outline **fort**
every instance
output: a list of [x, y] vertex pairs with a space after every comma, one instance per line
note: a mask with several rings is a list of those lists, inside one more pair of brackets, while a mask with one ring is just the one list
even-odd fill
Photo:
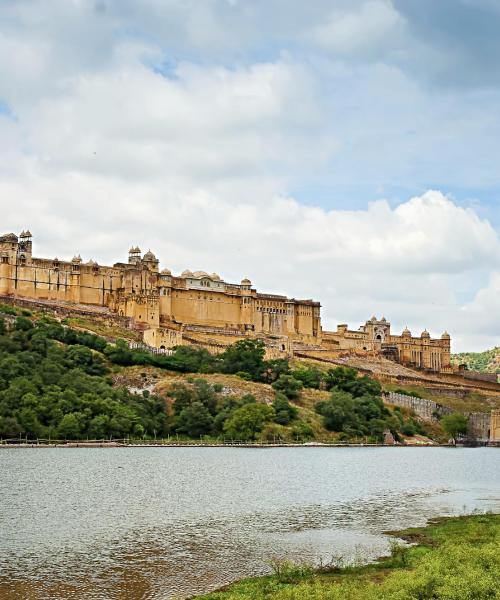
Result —
[[130, 248], [126, 262], [118, 262], [111, 266], [101, 265], [92, 260], [85, 262], [77, 254], [70, 261], [34, 257], [32, 251], [33, 244], [31, 231], [24, 231], [18, 236], [12, 233], [0, 236], [0, 296], [38, 301], [49, 301], [64, 304], [100, 307], [117, 316], [129, 319], [135, 328], [142, 330], [144, 343], [157, 348], [169, 348], [182, 343], [200, 343], [200, 334], [204, 334], [205, 343], [215, 351], [234, 341], [235, 337], [258, 336], [266, 340], [269, 347], [280, 353], [293, 354], [294, 350], [309, 350], [334, 355], [350, 352], [377, 354], [409, 367], [439, 373], [453, 373], [450, 358], [451, 337], [446, 331], [439, 339], [433, 339], [426, 330], [418, 337], [413, 337], [407, 328], [399, 336], [391, 333], [391, 324], [384, 318], [373, 317], [357, 330], [351, 330], [343, 323], [334, 332], [324, 331], [321, 326], [321, 304], [311, 299], [298, 299], [257, 291], [246, 277], [239, 283], [226, 282], [216, 273], [186, 270], [175, 276], [169, 269], [160, 270], [159, 261], [150, 250], [143, 255], [137, 246]]

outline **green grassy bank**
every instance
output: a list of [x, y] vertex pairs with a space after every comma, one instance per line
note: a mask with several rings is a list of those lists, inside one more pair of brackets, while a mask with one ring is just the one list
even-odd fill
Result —
[[197, 600], [259, 600], [263, 599], [284, 600], [425, 600], [429, 599], [466, 600], [500, 599], [500, 515], [487, 514], [438, 520], [423, 528], [411, 529], [394, 534], [415, 545], [406, 547], [396, 541], [392, 545], [391, 556], [380, 559], [376, 564], [343, 568], [332, 566], [316, 572], [305, 565], [282, 564], [274, 566], [275, 575], [247, 580], [232, 585], [226, 590], [202, 596]]

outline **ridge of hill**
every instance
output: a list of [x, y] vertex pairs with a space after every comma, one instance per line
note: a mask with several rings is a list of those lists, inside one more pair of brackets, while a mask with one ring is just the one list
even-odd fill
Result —
[[495, 347], [495, 348], [481, 352], [468, 352], [453, 354], [452, 357], [452, 363], [458, 365], [465, 364], [469, 370], [485, 373], [500, 373], [500, 347]]

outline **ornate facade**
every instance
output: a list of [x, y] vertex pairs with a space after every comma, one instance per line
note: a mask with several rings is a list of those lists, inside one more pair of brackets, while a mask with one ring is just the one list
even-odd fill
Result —
[[27, 231], [18, 235], [8, 234], [0, 237], [0, 295], [10, 295], [38, 300], [49, 300], [106, 307], [120, 315], [129, 317], [147, 331], [160, 329], [174, 340], [176, 328], [183, 325], [195, 325], [282, 336], [315, 342], [321, 338], [320, 304], [311, 300], [298, 300], [279, 295], [260, 293], [253, 288], [250, 280], [244, 279], [238, 284], [225, 282], [215, 273], [185, 271], [177, 277], [167, 269], [160, 271], [158, 260], [150, 250], [143, 255], [137, 246], [130, 249], [127, 262], [119, 262], [111, 266], [102, 266], [93, 261], [85, 262], [77, 255], [70, 261], [33, 257], [31, 232]]
[[411, 367], [438, 372], [452, 372], [451, 359], [451, 336], [446, 332], [438, 339], [433, 339], [425, 329], [419, 337], [413, 337], [408, 328], [403, 331], [401, 335], [392, 335], [391, 330], [391, 324], [383, 317], [379, 320], [374, 316], [357, 330], [349, 330], [348, 325], [344, 324], [338, 325], [336, 332], [323, 332], [323, 344], [335, 350], [351, 350], [371, 352], [378, 352], [400, 363]]

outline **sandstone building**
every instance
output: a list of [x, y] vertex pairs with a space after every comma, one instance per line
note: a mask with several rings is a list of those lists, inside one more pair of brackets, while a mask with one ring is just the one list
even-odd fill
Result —
[[323, 332], [322, 340], [324, 345], [333, 349], [344, 350], [360, 350], [370, 352], [378, 352], [402, 364], [419, 369], [423, 369], [438, 372], [452, 372], [451, 359], [451, 336], [446, 332], [438, 339], [432, 339], [429, 333], [425, 329], [418, 338], [413, 336], [407, 327], [400, 335], [391, 334], [391, 324], [383, 317], [379, 320], [374, 316], [357, 330], [349, 330], [348, 325], [344, 324], [338, 325], [336, 332]]
[[49, 300], [107, 307], [120, 315], [129, 317], [149, 332], [147, 341], [152, 341], [154, 331], [160, 328], [167, 329], [161, 335], [175, 341], [175, 332], [179, 326], [187, 324], [230, 329], [245, 332], [279, 335], [311, 342], [318, 341], [321, 335], [320, 304], [311, 300], [298, 300], [279, 295], [261, 293], [253, 288], [250, 280], [244, 279], [238, 284], [225, 282], [215, 273], [185, 271], [177, 277], [167, 269], [159, 270], [159, 261], [150, 250], [143, 255], [137, 246], [130, 249], [127, 262], [119, 262], [111, 266], [102, 266], [91, 260], [84, 263], [79, 255], [68, 261], [33, 257], [32, 251], [32, 235], [28, 230], [19, 235], [9, 234], [0, 237], [0, 294], [42, 300]]
[[177, 276], [167, 269], [160, 270], [158, 260], [150, 250], [143, 255], [138, 247], [131, 247], [126, 262], [118, 262], [111, 266], [100, 265], [92, 260], [84, 263], [78, 254], [70, 261], [34, 257], [32, 253], [32, 234], [24, 230], [19, 236], [12, 233], [0, 236], [0, 296], [11, 296], [34, 300], [98, 306], [130, 319], [134, 326], [144, 330], [144, 342], [157, 348], [168, 348], [185, 342], [187, 329], [229, 336], [261, 335], [279, 341], [270, 343], [280, 352], [293, 353], [294, 344], [317, 351], [342, 353], [348, 351], [378, 353], [408, 366], [438, 372], [451, 372], [450, 357], [450, 336], [446, 333], [439, 339], [432, 339], [427, 331], [414, 338], [407, 328], [400, 336], [391, 334], [391, 324], [383, 318], [379, 320], [374, 317], [357, 330], [350, 330], [347, 325], [339, 325], [333, 333], [321, 329], [320, 303], [309, 299], [302, 300], [258, 292], [247, 278], [237, 284], [224, 281], [215, 273], [186, 270]]

